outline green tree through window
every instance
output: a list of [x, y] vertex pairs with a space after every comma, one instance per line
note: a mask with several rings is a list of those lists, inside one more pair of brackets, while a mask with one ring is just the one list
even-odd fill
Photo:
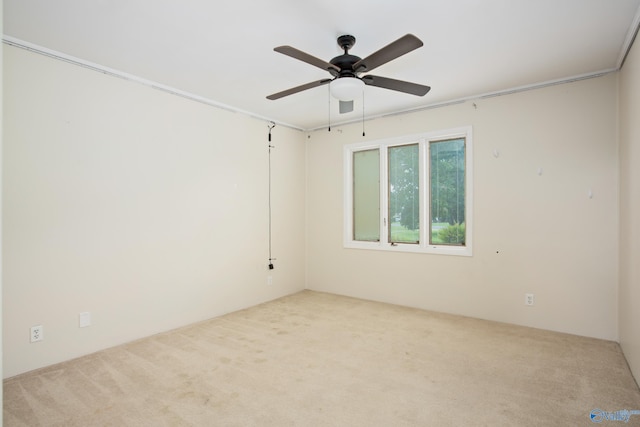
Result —
[[435, 244], [458, 245], [464, 245], [465, 239], [465, 145], [464, 139], [430, 142], [429, 146], [430, 154], [430, 168], [431, 216], [430, 243]]
[[396, 243], [419, 243], [420, 233], [419, 167], [419, 144], [390, 147], [388, 151], [389, 173], [389, 211], [388, 215], [391, 225], [389, 229], [389, 241]]

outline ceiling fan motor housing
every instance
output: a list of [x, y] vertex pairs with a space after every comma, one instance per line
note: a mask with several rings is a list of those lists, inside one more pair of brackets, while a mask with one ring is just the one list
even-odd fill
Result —
[[339, 67], [341, 71], [336, 73], [336, 77], [356, 77], [356, 71], [352, 69], [354, 64], [362, 59], [357, 56], [348, 54], [344, 54], [334, 58], [330, 60], [330, 63]]
[[338, 37], [338, 45], [344, 50], [344, 54], [334, 57], [329, 63], [341, 69], [338, 71], [332, 69], [328, 71], [336, 78], [347, 77], [357, 77], [356, 72], [353, 68], [353, 64], [360, 61], [360, 57], [353, 55], [349, 55], [349, 49], [351, 49], [356, 42], [355, 36], [346, 35]]
[[354, 36], [348, 35], [341, 35], [337, 40], [339, 46], [344, 50], [344, 54], [335, 57], [328, 62], [340, 68], [339, 72], [333, 70], [329, 70], [333, 76], [337, 78], [348, 77], [357, 77], [356, 70], [353, 69], [353, 65], [357, 62], [361, 60], [361, 58], [357, 56], [348, 54], [348, 50], [354, 45], [356, 40]]

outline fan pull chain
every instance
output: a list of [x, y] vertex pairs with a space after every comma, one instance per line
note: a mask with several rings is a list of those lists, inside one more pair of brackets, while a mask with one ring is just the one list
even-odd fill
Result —
[[331, 130], [331, 104], [330, 99], [331, 101], [330, 83], [328, 86], [328, 132], [332, 131]]
[[362, 136], [365, 137], [365, 105], [364, 94], [364, 90], [363, 88], [362, 99], [362, 127], [363, 133], [362, 131]]

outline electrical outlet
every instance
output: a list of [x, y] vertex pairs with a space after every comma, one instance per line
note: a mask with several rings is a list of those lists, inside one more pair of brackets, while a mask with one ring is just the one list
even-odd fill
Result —
[[272, 285], [273, 283], [273, 278], [270, 274], [267, 278], [267, 285]]
[[534, 304], [534, 294], [532, 293], [526, 293], [525, 296], [525, 305], [529, 306], [533, 306]]
[[43, 332], [43, 327], [42, 325], [39, 325], [31, 327], [30, 332], [30, 342], [32, 343], [36, 342], [41, 341], [44, 339]]

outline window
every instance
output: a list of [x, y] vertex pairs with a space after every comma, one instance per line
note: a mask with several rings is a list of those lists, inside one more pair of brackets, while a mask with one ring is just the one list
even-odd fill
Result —
[[420, 211], [419, 206], [420, 201], [419, 188], [419, 144], [411, 144], [407, 145], [388, 147], [388, 216], [390, 224], [388, 228], [389, 243], [405, 243], [418, 244], [420, 240], [419, 225], [420, 225], [419, 216]]
[[357, 151], [353, 153], [353, 215], [354, 219], [353, 234], [353, 240], [360, 241], [380, 241], [380, 236], [379, 222], [380, 214], [379, 208], [380, 202], [379, 180], [380, 182], [379, 149]]
[[352, 144], [345, 147], [345, 246], [352, 248], [465, 255], [472, 255], [471, 241], [472, 179], [472, 136], [470, 127], [365, 143]]

